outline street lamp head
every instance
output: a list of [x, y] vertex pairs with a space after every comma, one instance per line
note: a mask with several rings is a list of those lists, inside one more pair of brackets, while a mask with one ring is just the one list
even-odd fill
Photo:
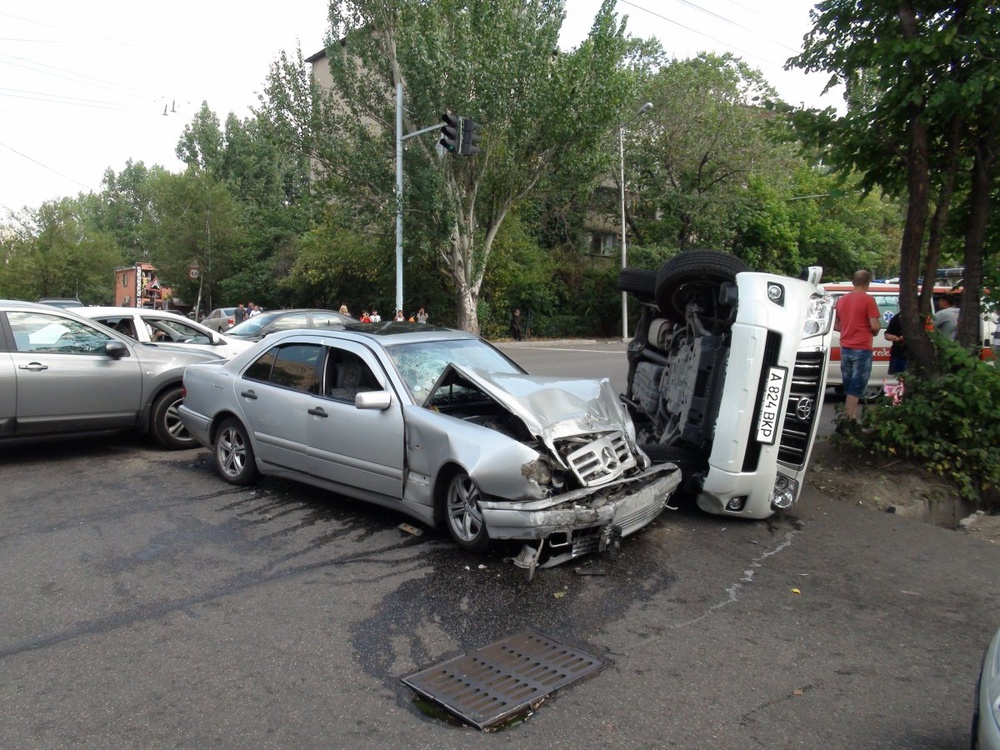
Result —
[[636, 114], [641, 115], [647, 112], [653, 108], [653, 103], [647, 101], [639, 109]]

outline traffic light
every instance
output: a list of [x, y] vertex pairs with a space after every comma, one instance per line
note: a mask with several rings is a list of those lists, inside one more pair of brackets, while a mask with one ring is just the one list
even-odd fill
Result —
[[463, 132], [460, 144], [460, 153], [466, 156], [473, 155], [480, 152], [480, 148], [476, 144], [480, 143], [481, 137], [478, 132], [483, 126], [470, 118], [462, 118], [462, 124]]
[[456, 115], [448, 114], [443, 114], [442, 119], [444, 124], [441, 129], [441, 137], [439, 144], [447, 151], [453, 153], [459, 151], [461, 147], [461, 118]]

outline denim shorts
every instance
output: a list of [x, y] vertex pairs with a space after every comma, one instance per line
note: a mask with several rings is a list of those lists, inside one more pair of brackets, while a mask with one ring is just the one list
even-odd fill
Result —
[[860, 398], [864, 397], [870, 378], [873, 354], [872, 350], [864, 350], [841, 348], [841, 370], [844, 394]]

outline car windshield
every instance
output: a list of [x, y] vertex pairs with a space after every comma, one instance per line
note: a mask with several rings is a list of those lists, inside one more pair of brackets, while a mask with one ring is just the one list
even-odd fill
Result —
[[242, 322], [226, 330], [226, 335], [252, 337], [258, 335], [263, 328], [274, 320], [282, 313], [273, 311], [272, 313], [263, 313], [247, 318]]
[[416, 402], [423, 405], [448, 363], [504, 373], [519, 373], [523, 371], [500, 352], [482, 341], [474, 339], [461, 339], [417, 342], [393, 345], [385, 348]]

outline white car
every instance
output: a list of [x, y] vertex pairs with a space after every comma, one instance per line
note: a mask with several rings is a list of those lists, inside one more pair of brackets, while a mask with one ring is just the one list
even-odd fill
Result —
[[106, 325], [140, 342], [172, 343], [212, 352], [225, 359], [230, 359], [252, 346], [252, 342], [227, 337], [175, 312], [143, 308], [94, 306], [73, 309], [77, 313]]

